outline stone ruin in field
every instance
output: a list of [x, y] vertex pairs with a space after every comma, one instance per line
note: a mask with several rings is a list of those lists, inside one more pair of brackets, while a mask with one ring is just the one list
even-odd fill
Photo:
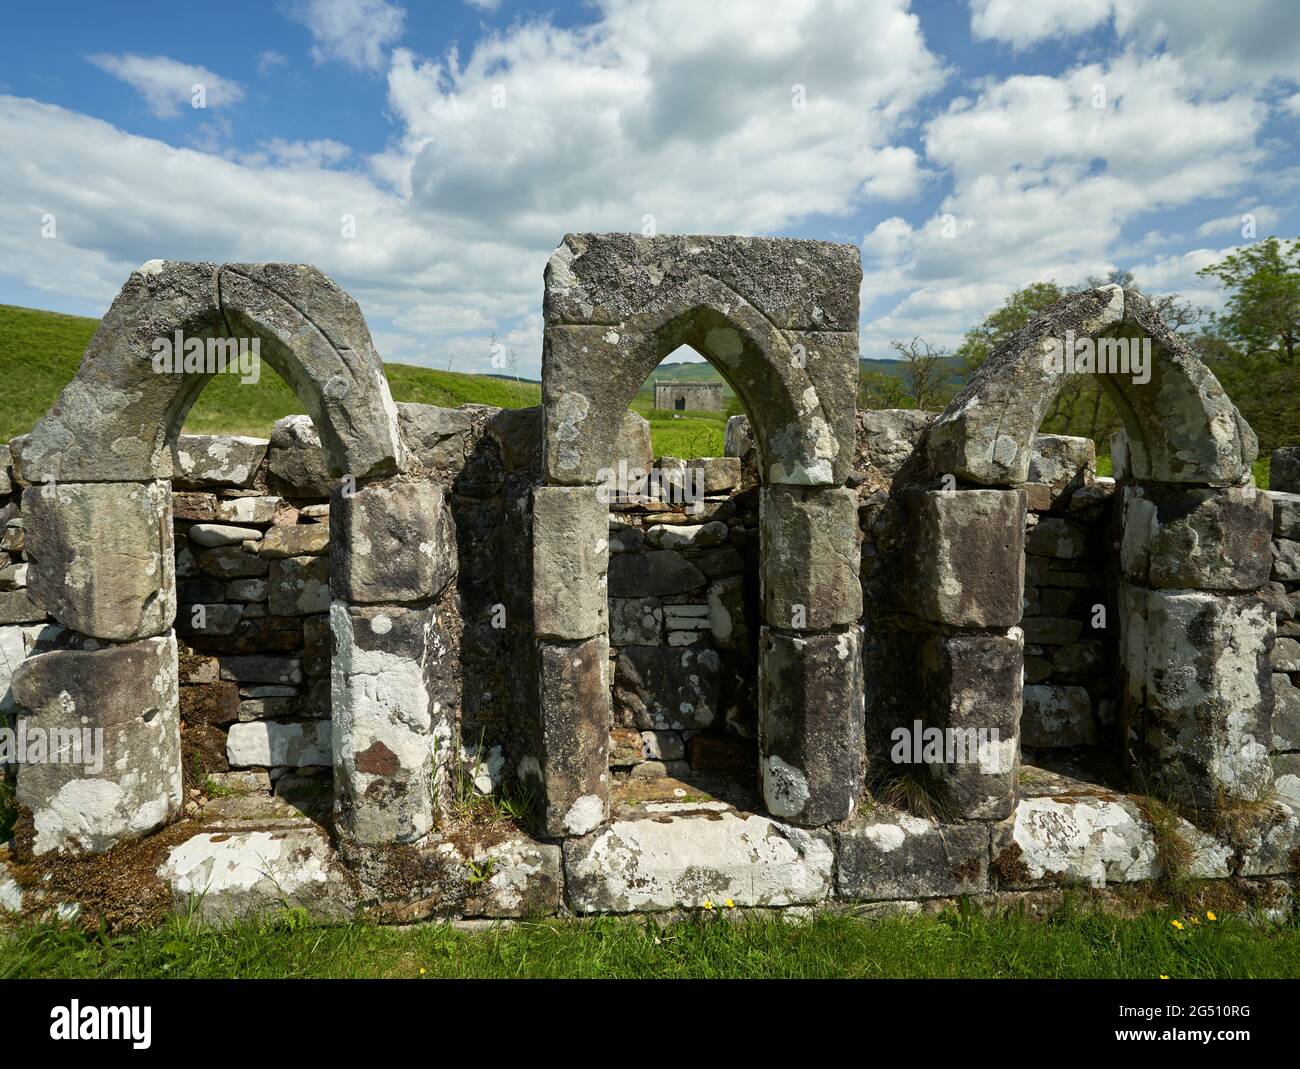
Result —
[[[0, 469], [0, 685], [18, 813], [12, 849], [0, 855], [0, 903], [13, 912], [105, 910], [122, 923], [194, 906], [213, 919], [297, 904], [323, 918], [483, 917], [879, 902], [1002, 901], [1171, 878], [1221, 879], [1274, 916], [1290, 909], [1300, 852], [1300, 495], [1255, 489], [1256, 438], [1215, 379], [1137, 293], [1110, 287], [1070, 295], [997, 350], [945, 412], [857, 411], [859, 257], [854, 247], [786, 239], [568, 235], [545, 270], [543, 405], [527, 410], [394, 404], [359, 307], [309, 266], [152, 262], [131, 275], [91, 342], [76, 377]], [[156, 342], [183, 338], [254, 340], [308, 413], [279, 421], [270, 440], [180, 433], [212, 369], [158, 372]], [[660, 360], [685, 343], [707, 356], [749, 413], [729, 422], [725, 458], [653, 458], [647, 424], [627, 407]], [[1112, 444], [1114, 478], [1097, 477], [1092, 441], [1036, 433], [1065, 377], [1043, 354], [1063, 337], [1151, 342], [1150, 380], [1104, 376], [1127, 430]], [[1272, 485], [1300, 492], [1300, 450], [1275, 454]], [[102, 738], [98, 761], [55, 761], [53, 751]]]

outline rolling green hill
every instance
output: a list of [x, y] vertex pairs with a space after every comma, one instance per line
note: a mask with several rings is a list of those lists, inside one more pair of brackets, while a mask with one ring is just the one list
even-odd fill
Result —
[[[76, 371], [84, 350], [98, 324], [96, 319], [0, 305], [0, 380], [8, 385], [0, 405], [0, 442], [27, 431], [40, 419]], [[233, 376], [216, 376], [201, 395], [186, 421], [186, 430], [197, 433], [233, 433], [266, 436], [276, 418], [302, 411], [302, 405], [283, 381], [264, 364], [257, 384], [242, 384]], [[391, 362], [384, 365], [394, 399], [452, 407], [465, 403], [480, 403], [503, 407], [524, 407], [540, 404], [540, 387], [534, 383], [519, 383], [501, 378], [449, 372]]]

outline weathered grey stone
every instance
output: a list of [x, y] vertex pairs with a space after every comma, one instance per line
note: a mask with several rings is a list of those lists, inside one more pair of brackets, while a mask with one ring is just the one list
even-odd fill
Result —
[[320, 555], [329, 551], [330, 530], [327, 525], [318, 523], [274, 526], [268, 530], [258, 546], [259, 555], [268, 559]]
[[27, 736], [29, 750], [39, 731], [47, 745], [43, 759], [20, 765], [16, 794], [18, 803], [32, 812], [32, 852], [103, 852], [122, 840], [149, 834], [179, 816], [182, 794], [176, 641], [171, 634], [96, 650], [55, 650], [29, 657], [14, 669], [11, 682], [20, 731]]
[[293, 724], [262, 720], [235, 724], [230, 727], [227, 744], [227, 760], [232, 767], [295, 767], [332, 765], [331, 723], [325, 719]]
[[864, 460], [891, 480], [911, 455], [924, 432], [935, 418], [935, 413], [916, 410], [882, 409], [859, 412], [861, 431], [860, 445]]
[[1270, 478], [1270, 489], [1300, 495], [1300, 445], [1278, 447], [1271, 453]]
[[[1274, 696], [1274, 705], [1271, 723], [1272, 735], [1271, 749], [1278, 751], [1300, 751], [1300, 689], [1293, 685], [1289, 676], [1276, 671], [1272, 677]], [[0, 690], [3, 690], [3, 668], [0, 666]], [[3, 699], [0, 695], [0, 707], [3, 707]]]
[[538, 486], [533, 494], [533, 612], [535, 633], [544, 638], [577, 641], [605, 632], [607, 625], [609, 553], [607, 508], [590, 487]]
[[256, 554], [235, 546], [223, 546], [201, 552], [194, 559], [198, 569], [205, 574], [217, 579], [255, 578], [268, 575], [269, 569], [268, 562]]
[[616, 325], [637, 314], [673, 313], [683, 306], [689, 307], [696, 292], [694, 284], [700, 276], [719, 280], [725, 288], [757, 302], [771, 321], [781, 329], [856, 332], [861, 259], [856, 246], [804, 240], [715, 236], [678, 236], [644, 237], [633, 234], [568, 234], [552, 255], [546, 270], [545, 312], [548, 322]]
[[[437, 816], [435, 786], [444, 780], [453, 745], [455, 706], [435, 698], [446, 691], [452, 668], [450, 639], [433, 610], [390, 607], [358, 607], [335, 603], [329, 612], [335, 649], [331, 664], [331, 690], [336, 753], [335, 788], [339, 823], [353, 841], [372, 844], [417, 842], [431, 831]], [[440, 685], [430, 686], [429, 679], [440, 679]]]
[[1274, 535], [1281, 539], [1300, 540], [1300, 493], [1286, 493], [1270, 491], [1266, 495], [1272, 503], [1274, 519]]
[[678, 730], [707, 728], [717, 719], [722, 660], [716, 651], [705, 647], [649, 646], [628, 646], [620, 652], [615, 672], [614, 693], [615, 706], [643, 730]]
[[862, 614], [862, 592], [859, 574], [860, 534], [857, 518], [857, 499], [853, 491], [841, 488], [805, 490], [781, 486], [765, 486], [760, 494], [760, 520], [763, 549], [762, 574], [764, 617], [769, 624], [789, 630], [819, 631], [855, 623]]
[[1090, 438], [1039, 433], [1035, 435], [1029, 464], [1028, 481], [1049, 485], [1054, 496], [1074, 481], [1083, 481], [1090, 475], [1096, 475], [1095, 443]]
[[749, 624], [745, 608], [745, 583], [741, 575], [721, 579], [710, 584], [708, 591], [709, 624], [714, 643], [722, 649], [731, 650], [748, 649], [749, 633]]
[[592, 835], [563, 843], [569, 905], [577, 913], [656, 911], [733, 904], [738, 907], [780, 906], [817, 903], [827, 898], [833, 876], [833, 855], [828, 832], [801, 830], [758, 815], [743, 816], [730, 810], [691, 813], [691, 804], [648, 803], [647, 818], [619, 821]]
[[1300, 581], [1300, 542], [1287, 539], [1275, 539], [1272, 544], [1272, 560], [1271, 579], [1290, 583]]
[[47, 617], [45, 609], [35, 604], [29, 596], [26, 589], [10, 591], [0, 591], [0, 626], [41, 622]]
[[676, 551], [662, 550], [640, 553], [616, 554], [608, 560], [608, 589], [610, 596], [629, 598], [658, 597], [687, 593], [703, 588], [707, 581], [706, 576], [693, 564]]
[[1278, 638], [1270, 655], [1270, 662], [1273, 668], [1280, 672], [1300, 672], [1300, 641], [1288, 637]]
[[251, 654], [243, 655], [223, 656], [220, 660], [220, 679], [237, 682], [243, 684], [270, 684], [297, 685], [303, 682], [302, 662], [299, 658]]
[[314, 268], [301, 265], [225, 265], [152, 261], [133, 272], [92, 338], [78, 373], [23, 445], [25, 475], [37, 484], [50, 475], [62, 482], [101, 480], [143, 481], [172, 476], [172, 459], [167, 432], [175, 432], [206, 373], [169, 366], [155, 343], [180, 337], [225, 360], [237, 355], [241, 341], [259, 341], [261, 358], [290, 383], [326, 428], [327, 444], [339, 473], [350, 472], [359, 479], [393, 472], [400, 462], [395, 413], [377, 355], [356, 303]]
[[968, 819], [1000, 819], [1013, 812], [1017, 797], [1020, 721], [1023, 704], [1022, 681], [1023, 633], [1016, 627], [1002, 634], [956, 635], [930, 635], [921, 641], [918, 673], [923, 727], [940, 729], [946, 734], [943, 761], [931, 761], [923, 749], [922, 757], [954, 813]]
[[252, 603], [266, 601], [268, 590], [266, 579], [257, 578], [246, 578], [233, 580], [226, 588], [226, 597], [231, 601]]
[[638, 413], [628, 410], [621, 417], [610, 460], [610, 467], [618, 470], [620, 463], [625, 464], [628, 469], [649, 469], [653, 464], [654, 455], [649, 422]]
[[1266, 819], [1260, 822], [1253, 831], [1250, 842], [1243, 852], [1241, 871], [1244, 876], [1294, 875], [1300, 843], [1300, 764], [1292, 754], [1275, 758], [1278, 767], [1275, 783], [1275, 796]]
[[340, 598], [355, 603], [404, 603], [437, 598], [446, 588], [457, 571], [456, 537], [454, 522], [442, 488], [433, 482], [419, 482], [372, 484], [353, 493], [335, 492], [330, 509], [330, 566], [334, 592]]
[[1059, 357], [1069, 340], [1098, 339], [1096, 357], [1109, 367], [1118, 358], [1116, 339], [1150, 340], [1149, 381], [1135, 386], [1132, 375], [1110, 374], [1109, 379], [1123, 395], [1143, 436], [1128, 439], [1129, 464], [1137, 479], [1229, 486], [1245, 480], [1258, 451], [1257, 439], [1213, 375], [1185, 343], [1162, 322], [1147, 298], [1136, 291], [1106, 286], [1069, 295], [1009, 338], [991, 355], [933, 424], [928, 440], [929, 469], [989, 487], [1027, 483], [1034, 437], [1069, 371]]
[[1077, 619], [1043, 616], [1026, 616], [1021, 623], [1026, 641], [1037, 645], [1058, 646], [1065, 646], [1075, 643], [1083, 632], [1083, 622]]
[[1088, 546], [1088, 531], [1080, 525], [1058, 517], [1046, 517], [1041, 519], [1027, 532], [1025, 546], [1027, 552], [1059, 559], [1077, 559], [1085, 556]]
[[657, 645], [662, 643], [663, 621], [663, 608], [658, 598], [610, 598], [609, 603], [609, 640], [614, 646], [633, 645]]
[[726, 524], [718, 521], [713, 521], [705, 524], [652, 525], [645, 532], [645, 543], [656, 549], [704, 548], [725, 544], [729, 535], [729, 529]]
[[310, 417], [303, 415], [290, 415], [277, 420], [273, 426], [267, 457], [268, 480], [272, 490], [287, 497], [304, 498], [330, 497], [339, 480], [329, 472], [319, 434]]
[[317, 556], [287, 558], [271, 561], [268, 582], [268, 604], [271, 614], [277, 616], [298, 616], [328, 611], [331, 603], [331, 574], [329, 558]]
[[1049, 748], [1096, 744], [1098, 740], [1090, 696], [1084, 687], [1069, 685], [1030, 685], [1024, 687], [1023, 712], [1021, 720], [1021, 741], [1024, 746]]
[[23, 513], [27, 527], [28, 591], [33, 601], [66, 626], [97, 638], [128, 641], [159, 634], [171, 627], [176, 611], [170, 489], [165, 482], [147, 483], [66, 483], [24, 490]]
[[463, 914], [468, 917], [521, 918], [544, 916], [557, 912], [562, 904], [563, 877], [561, 848], [557, 845], [541, 843], [524, 836], [512, 836], [496, 842], [474, 843], [462, 848], [469, 854], [468, 861], [479, 878], [471, 881], [470, 892], [463, 905]]
[[190, 527], [186, 534], [188, 541], [193, 545], [205, 548], [212, 548], [228, 545], [241, 545], [245, 541], [261, 539], [263, 533], [260, 529], [212, 523], [197, 523]]
[[759, 738], [761, 785], [766, 808], [772, 815], [805, 826], [815, 826], [847, 818], [853, 811], [862, 783], [865, 763], [863, 733], [864, 703], [861, 642], [857, 625], [843, 631], [802, 635], [785, 633], [770, 627], [762, 628], [759, 655]]
[[208, 922], [226, 922], [280, 914], [286, 909], [301, 908], [318, 921], [347, 921], [355, 915], [357, 905], [353, 882], [337, 859], [324, 830], [313, 827], [294, 827], [269, 830], [202, 832], [171, 848], [157, 875], [170, 887], [176, 911], [189, 915], [193, 912]]
[[979, 893], [988, 890], [989, 829], [981, 824], [940, 824], [908, 815], [866, 811], [851, 824], [836, 831], [837, 853], [836, 887], [839, 897], [858, 900], [896, 900]]
[[[284, 505], [283, 499], [275, 496], [257, 495], [252, 496], [214, 500], [213, 514], [216, 522], [236, 524], [271, 524]], [[173, 495], [174, 502], [177, 495]]]
[[221, 486], [243, 488], [251, 486], [259, 467], [266, 458], [269, 442], [261, 438], [225, 435], [183, 435], [179, 436], [174, 449], [174, 484], [180, 487], [203, 486]]
[[[1097, 671], [1104, 664], [1106, 657], [1105, 647], [1100, 641], [1084, 640], [1051, 651], [1051, 666], [1058, 672], [1075, 675], [1085, 675]], [[1028, 641], [1028, 630], [1025, 637]]]
[[689, 461], [687, 465], [696, 471], [699, 484], [706, 495], [717, 495], [727, 493], [740, 485], [742, 478], [742, 465], [740, 459], [726, 456], [697, 458]]
[[399, 426], [403, 440], [409, 452], [429, 471], [457, 471], [464, 465], [466, 444], [473, 425], [468, 415], [460, 411], [424, 404], [397, 402]]
[[607, 678], [608, 644], [603, 634], [575, 644], [539, 643], [540, 754], [535, 772], [542, 785], [542, 824], [547, 835], [559, 837], [583, 835], [595, 829], [608, 818], [608, 730], [610, 723], [609, 691]]
[[1209, 812], [1226, 798], [1258, 799], [1270, 786], [1268, 747], [1273, 700], [1269, 650], [1273, 643], [1273, 617], [1258, 598], [1197, 592], [1152, 591], [1121, 584], [1121, 652], [1136, 758], [1153, 789]]
[[685, 759], [685, 745], [680, 732], [670, 731], [642, 731], [641, 735], [642, 743], [642, 757], [647, 760], [664, 761], [677, 761]]
[[905, 572], [898, 609], [932, 621], [957, 626], [1005, 628], [1020, 622], [1025, 573], [1024, 536], [1026, 497], [1022, 490], [962, 490], [909, 493], [906, 497], [914, 537], [905, 557]]
[[1241, 591], [1256, 590], [1268, 581], [1271, 562], [1269, 548], [1273, 522], [1273, 506], [1267, 495], [1247, 486], [1216, 489], [1129, 485], [1124, 492], [1124, 525], [1120, 559], [1126, 575], [1137, 582], [1158, 589], [1197, 589]]
[[[1118, 796], [1071, 797], [1031, 797], [1022, 799], [1013, 817], [993, 828], [992, 867], [1001, 888], [1025, 888], [1045, 884], [1102, 887], [1114, 883], [1156, 879], [1162, 875], [1154, 836], [1145, 817], [1132, 801]], [[1226, 877], [1232, 849], [1181, 820], [1177, 833], [1191, 849], [1192, 860], [1186, 875], [1198, 878]]]
[[750, 457], [755, 448], [752, 433], [750, 429], [747, 417], [739, 414], [728, 418], [724, 434], [724, 456], [737, 458], [743, 462]]

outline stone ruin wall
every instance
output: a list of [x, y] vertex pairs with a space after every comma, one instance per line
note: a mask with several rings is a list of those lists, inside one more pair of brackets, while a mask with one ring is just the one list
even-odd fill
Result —
[[[1038, 434], [1023, 479], [1010, 491], [958, 491], [949, 508], [1024, 498], [1023, 540], [991, 549], [980, 593], [1014, 591], [1022, 567], [1025, 593], [1016, 613], [1024, 668], [1017, 694], [999, 697], [997, 639], [969, 678], [942, 660], [913, 685], [916, 651], [936, 648], [924, 606], [934, 590], [897, 563], [898, 544], [935, 536], [912, 520], [898, 528], [935, 416], [901, 411], [856, 413], [853, 457], [842, 478], [857, 510], [865, 658], [867, 792], [853, 817], [807, 830], [767, 817], [760, 776], [765, 552], [790, 553], [790, 534], [763, 517], [761, 452], [744, 417], [728, 422], [726, 458], [653, 458], [646, 423], [629, 412], [613, 439], [609, 462], [697, 474], [705, 493], [700, 511], [645, 497], [610, 504], [603, 588], [604, 658], [597, 677], [609, 717], [598, 754], [612, 800], [608, 819], [591, 834], [557, 835], [539, 826], [534, 760], [548, 749], [546, 647], [532, 627], [540, 593], [533, 570], [569, 567], [568, 528], [536, 528], [534, 502], [545, 489], [545, 410], [396, 405], [404, 469], [342, 496], [316, 428], [305, 415], [279, 421], [270, 440], [182, 435], [168, 502], [152, 484], [77, 484], [55, 526], [23, 465], [26, 439], [15, 439], [0, 473], [0, 706], [9, 724], [65, 691], [112, 724], [138, 715], [140, 688], [155, 690], [166, 718], [168, 649], [178, 642], [179, 752], [153, 741], [151, 713], [140, 731], [159, 766], [131, 784], [139, 809], [98, 829], [58, 800], [66, 783], [30, 774], [20, 798], [36, 802], [36, 852], [99, 851], [172, 822], [153, 861], [178, 908], [198, 894], [205, 915], [224, 917], [296, 901], [324, 918], [366, 910], [380, 919], [666, 910], [729, 899], [744, 907], [833, 901], [916, 903], [962, 894], [991, 898], [1159, 879], [1162, 861], [1148, 802], [1122, 792], [1121, 740], [1143, 726], [1124, 723], [1123, 583], [1133, 568], [1122, 512], [1151, 490], [1129, 470], [1130, 443], [1113, 444], [1118, 480], [1096, 477], [1093, 442]], [[144, 486], [125, 495], [169, 540], [176, 581], [175, 635], [107, 643], [60, 624], [40, 606], [64, 605], [28, 568], [51, 549], [108, 536], [123, 500], [96, 487]], [[957, 808], [924, 816], [891, 807], [876, 773], [889, 768], [889, 730], [933, 702], [936, 684], [1007, 711], [1016, 764], [1000, 795], [971, 799], [959, 777], [945, 782]], [[1272, 621], [1262, 670], [1270, 682], [1263, 743], [1276, 781], [1300, 776], [1300, 451], [1275, 453], [1262, 595]], [[1273, 913], [1285, 908], [1299, 857], [1300, 820], [1286, 795], [1262, 826], [1238, 841], [1178, 818], [1194, 855], [1191, 876], [1243, 880]], [[27, 910], [59, 905], [58, 891], [32, 886], [33, 871], [0, 856], [0, 892]], [[1232, 555], [1234, 525], [1256, 527], [1254, 505], [1247, 519], [1194, 517], [1196, 539]], [[401, 730], [362, 747], [358, 732], [377, 707], [402, 712]], [[487, 797], [527, 799], [533, 810], [483, 821], [466, 802]], [[1237, 605], [1232, 589], [1194, 592], [1205, 613]], [[940, 650], [973, 641], [951, 627], [938, 630]], [[1195, 624], [1219, 657], [1214, 621]], [[58, 651], [88, 658], [50, 663], [38, 655]], [[1188, 542], [1165, 544], [1175, 570]], [[1211, 659], [1197, 686], [1219, 687]], [[411, 543], [435, 548], [412, 561]]]

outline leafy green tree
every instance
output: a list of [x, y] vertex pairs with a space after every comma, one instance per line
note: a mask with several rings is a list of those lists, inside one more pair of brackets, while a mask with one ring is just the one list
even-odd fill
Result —
[[961, 366], [963, 372], [969, 377], [1005, 339], [1024, 327], [1038, 314], [1058, 302], [1066, 293], [1054, 281], [1031, 284], [1012, 293], [1000, 307], [986, 317], [982, 323], [968, 331], [954, 354]]
[[1217, 279], [1229, 292], [1224, 315], [1218, 317], [1219, 328], [1244, 359], [1251, 360], [1260, 356], [1271, 356], [1284, 365], [1294, 365], [1300, 340], [1300, 239], [1285, 241], [1270, 237], [1246, 247], [1199, 271], [1199, 276]]

